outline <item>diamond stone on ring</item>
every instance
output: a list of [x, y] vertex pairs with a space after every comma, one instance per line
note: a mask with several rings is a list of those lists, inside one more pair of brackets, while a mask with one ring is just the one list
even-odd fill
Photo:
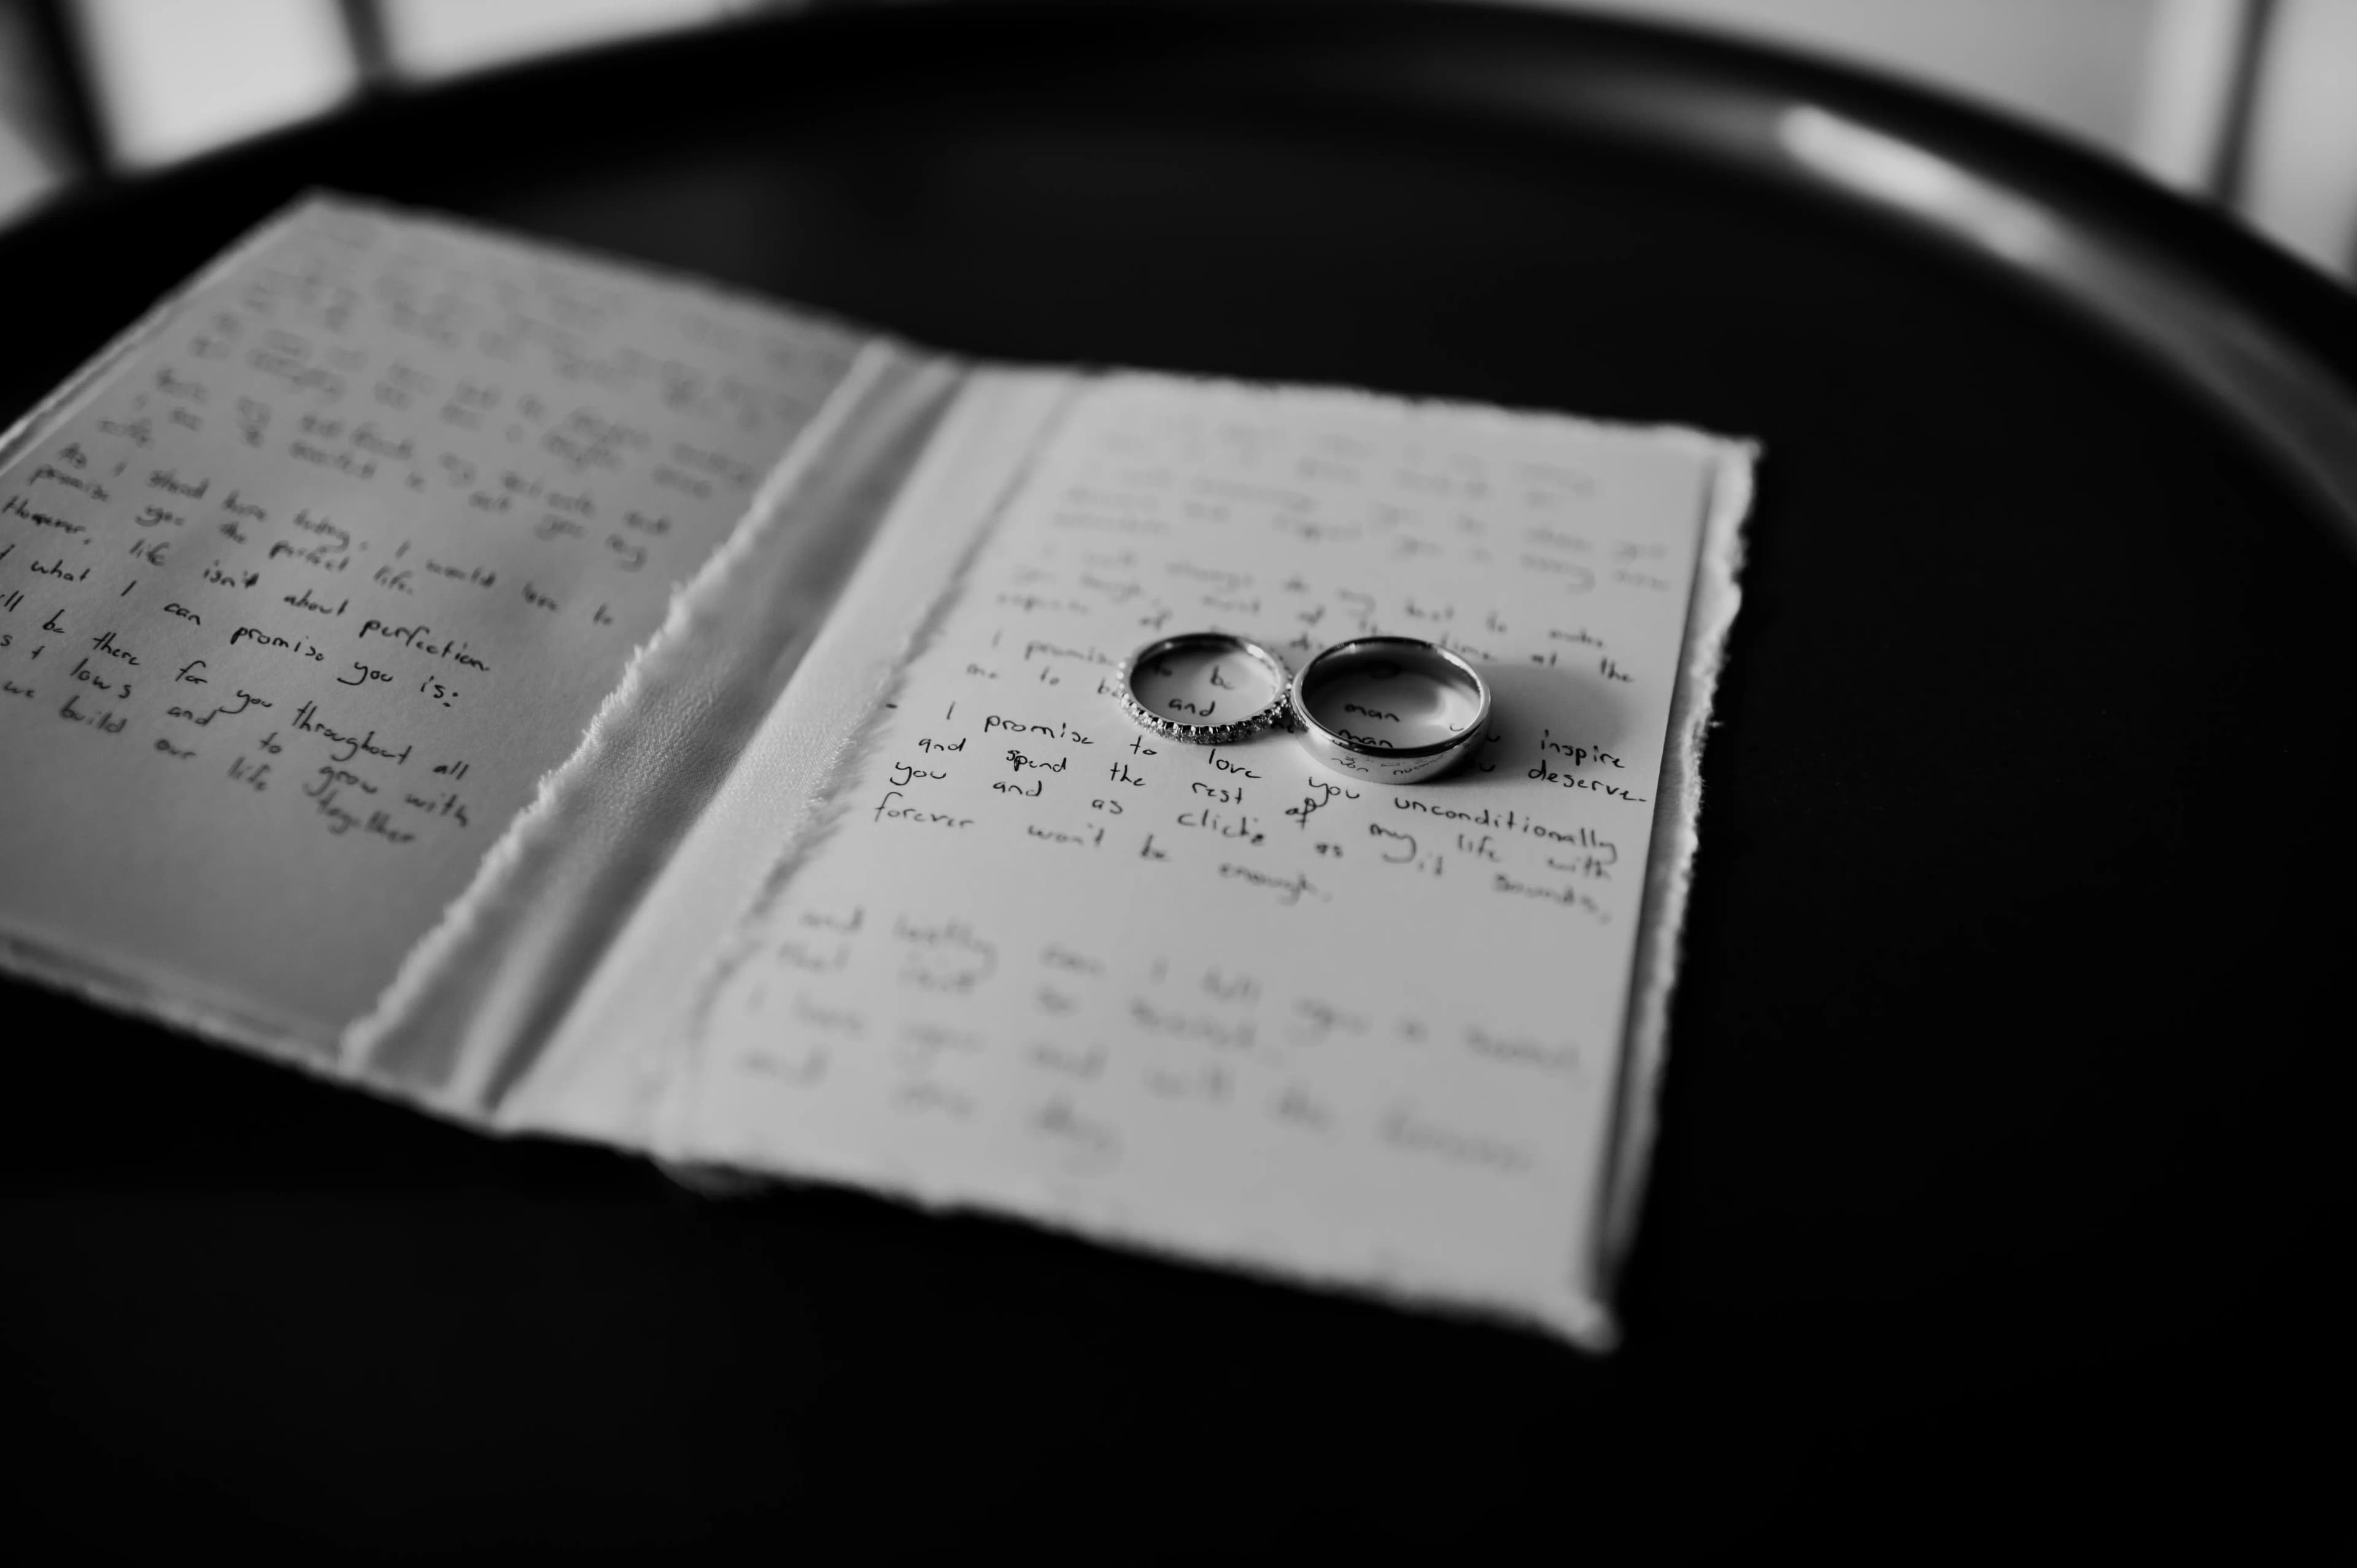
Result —
[[[1121, 697], [1125, 713], [1143, 728], [1168, 738], [1203, 745], [1229, 744], [1254, 736], [1281, 721], [1286, 712], [1289, 672], [1277, 657], [1255, 643], [1231, 634], [1206, 631], [1186, 633], [1148, 642], [1132, 656], [1123, 673]], [[1152, 688], [1145, 698], [1140, 695], [1141, 681]]]

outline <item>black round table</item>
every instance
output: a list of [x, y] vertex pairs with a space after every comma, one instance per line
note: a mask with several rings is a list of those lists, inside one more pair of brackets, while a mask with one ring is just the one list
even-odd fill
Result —
[[1366, 385], [1754, 435], [1768, 451], [1714, 733], [1658, 1152], [1616, 1357], [812, 1188], [713, 1201], [619, 1154], [485, 1137], [18, 984], [0, 990], [9, 1066], [0, 1351], [10, 1532], [96, 1555], [226, 1544], [328, 1562], [423, 1553], [626, 1555], [996, 1540], [1061, 1556], [1383, 1541], [1674, 1558], [1786, 1541], [1844, 1556], [2179, 1549], [2278, 1561], [2345, 1527], [2347, 1349], [2349, 948], [2357, 770], [2357, 301], [2219, 219], [2055, 142], [1909, 89], [1753, 50], [1624, 27], [1469, 6], [825, 10], [596, 53], [391, 99], [160, 175], [87, 189], [0, 238], [10, 328], [0, 403], [19, 411], [217, 248], [308, 185], [445, 209], [804, 300], [966, 353]]

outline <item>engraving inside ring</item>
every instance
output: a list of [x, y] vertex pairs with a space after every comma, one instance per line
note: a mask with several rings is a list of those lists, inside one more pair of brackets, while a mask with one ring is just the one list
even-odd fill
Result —
[[1182, 643], [1138, 664], [1130, 679], [1130, 692], [1141, 706], [1164, 718], [1189, 725], [1218, 725], [1243, 721], [1269, 707], [1285, 690], [1276, 674], [1250, 655], [1232, 646], [1206, 643]]
[[1479, 690], [1462, 671], [1437, 658], [1403, 657], [1392, 648], [1340, 649], [1319, 660], [1303, 679], [1300, 702], [1308, 715], [1326, 729], [1361, 746], [1375, 750], [1409, 750], [1444, 743], [1476, 723], [1481, 707]]

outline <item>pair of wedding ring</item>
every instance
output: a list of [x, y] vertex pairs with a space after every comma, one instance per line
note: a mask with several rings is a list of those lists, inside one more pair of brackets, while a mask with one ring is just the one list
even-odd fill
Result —
[[1231, 633], [1190, 632], [1149, 642], [1134, 654], [1123, 674], [1122, 702], [1130, 718], [1155, 735], [1196, 744], [1231, 745], [1282, 723], [1296, 730], [1320, 759], [1338, 770], [1386, 785], [1421, 782], [1438, 776], [1465, 758], [1486, 731], [1491, 706], [1490, 687], [1474, 667], [1456, 653], [1422, 639], [1385, 636], [1356, 638], [1321, 650], [1296, 675], [1266, 648]]

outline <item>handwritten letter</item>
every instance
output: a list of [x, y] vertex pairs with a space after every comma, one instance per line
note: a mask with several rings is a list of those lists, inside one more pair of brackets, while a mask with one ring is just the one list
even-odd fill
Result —
[[[678, 1091], [669, 1146], [702, 1157], [878, 1185], [933, 1201], [977, 1203], [1163, 1249], [1595, 1327], [1592, 1244], [1628, 1017], [1663, 747], [1712, 485], [1735, 449], [1696, 438], [1328, 393], [1286, 393], [1124, 377], [1084, 390], [834, 788], [830, 819], [787, 855], [703, 999], [694, 1076]], [[1122, 716], [1114, 682], [1130, 650], [1155, 637], [1202, 628], [1243, 633], [1295, 662], [1354, 634], [1403, 633], [1443, 642], [1480, 666], [1496, 693], [1494, 722], [1461, 773], [1424, 786], [1383, 788], [1320, 766], [1284, 731], [1215, 749], [1146, 736]]]
[[683, 582], [727, 536], [760, 478], [823, 403], [858, 347], [850, 332], [767, 307], [421, 221], [315, 203], [199, 285], [72, 404], [27, 432], [0, 471], [0, 926], [56, 970], [96, 975], [113, 988], [204, 999], [188, 1015], [284, 1041], [321, 1043], [369, 1004], [550, 768], [564, 758]]

